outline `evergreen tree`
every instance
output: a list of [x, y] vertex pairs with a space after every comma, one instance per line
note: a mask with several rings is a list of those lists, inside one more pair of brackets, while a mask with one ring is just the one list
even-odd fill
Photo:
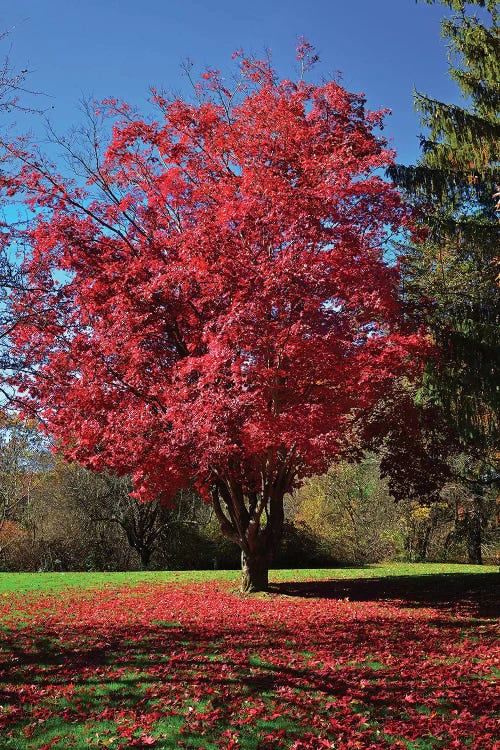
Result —
[[495, 196], [500, 181], [498, 148], [500, 125], [498, 117], [500, 94], [500, 66], [497, 4], [491, 1], [437, 0], [455, 12], [442, 21], [442, 34], [448, 44], [451, 77], [457, 82], [464, 101], [461, 106], [441, 102], [421, 93], [415, 94], [415, 105], [428, 132], [421, 139], [422, 155], [417, 165], [410, 167], [396, 166], [390, 172], [395, 182], [405, 189], [419, 207], [428, 235], [424, 244], [406, 249], [402, 259], [404, 284], [403, 295], [411, 302], [417, 302], [434, 336], [440, 356], [426, 368], [423, 396], [440, 407], [444, 422], [453, 428], [466, 460], [459, 463], [467, 468], [461, 479], [470, 489], [471, 502], [466, 521], [477, 540], [469, 545], [471, 561], [480, 562], [481, 504], [482, 487], [496, 477], [491, 467], [494, 462], [500, 409], [498, 379], [499, 352], [498, 339], [499, 298], [496, 265], [498, 229]]
[[419, 204], [429, 233], [426, 243], [408, 250], [403, 258], [406, 298], [424, 303], [426, 320], [430, 323], [442, 355], [439, 363], [428, 367], [426, 385], [431, 397], [443, 407], [465, 445], [485, 448], [497, 434], [499, 408], [497, 378], [499, 352], [497, 335], [498, 307], [495, 260], [497, 252], [498, 225], [495, 209], [495, 186], [500, 180], [497, 142], [499, 137], [498, 104], [500, 97], [500, 60], [496, 4], [486, 0], [476, 0], [475, 5], [484, 7], [483, 15], [489, 17], [490, 26], [468, 11], [468, 4], [460, 0], [441, 0], [456, 11], [453, 17], [445, 19], [442, 24], [443, 35], [449, 43], [452, 76], [467, 100], [462, 107], [437, 101], [420, 93], [416, 93], [415, 104], [430, 133], [422, 140], [423, 154], [415, 167], [394, 167], [391, 175]]

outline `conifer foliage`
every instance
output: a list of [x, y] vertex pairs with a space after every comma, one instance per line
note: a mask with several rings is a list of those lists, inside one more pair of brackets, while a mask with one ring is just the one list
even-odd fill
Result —
[[[114, 119], [113, 137], [84, 187], [64, 180], [41, 158], [17, 148], [22, 168], [10, 192], [23, 191], [36, 218], [23, 239], [31, 249], [30, 290], [15, 297], [13, 306], [19, 320], [14, 336], [16, 351], [32, 370], [17, 381], [27, 407], [37, 411], [68, 457], [94, 469], [108, 468], [121, 475], [132, 473], [136, 494], [146, 501], [160, 496], [166, 501], [191, 481], [213, 504], [224, 533], [242, 548], [244, 590], [266, 588], [268, 565], [283, 530], [283, 496], [305, 475], [323, 470], [344, 445], [356, 422], [378, 401], [394, 378], [415, 368], [426, 343], [420, 335], [404, 329], [398, 301], [398, 273], [382, 261], [388, 232], [400, 233], [412, 224], [411, 214], [396, 190], [373, 171], [391, 165], [393, 156], [374, 131], [385, 114], [365, 111], [363, 97], [349, 93], [333, 80], [319, 86], [279, 79], [268, 62], [240, 57], [238, 81], [232, 90], [217, 71], [205, 72], [194, 103], [155, 94], [159, 120], [147, 123], [128, 106], [111, 100], [104, 108]], [[297, 54], [305, 69], [313, 54], [305, 42]]]
[[441, 0], [454, 12], [442, 21], [442, 32], [448, 42], [451, 76], [457, 83], [464, 100], [462, 105], [443, 103], [422, 94], [416, 94], [415, 103], [428, 132], [422, 139], [422, 156], [416, 167], [393, 167], [390, 172], [397, 183], [404, 187], [421, 211], [422, 220], [429, 233], [426, 243], [408, 248], [402, 262], [404, 295], [420, 308], [422, 320], [430, 326], [439, 350], [439, 357], [427, 365], [422, 396], [440, 409], [442, 428], [435, 427], [444, 435], [448, 434], [450, 472], [463, 500], [457, 510], [457, 528], [461, 527], [467, 542], [469, 562], [482, 562], [482, 541], [486, 522], [485, 491], [498, 477], [496, 464], [500, 407], [498, 380], [500, 353], [498, 337], [499, 293], [497, 284], [498, 218], [496, 214], [495, 195], [500, 178], [498, 142], [499, 138], [500, 65], [497, 3], [487, 0]]
[[427, 243], [409, 250], [404, 261], [404, 293], [423, 307], [424, 318], [430, 323], [441, 352], [440, 363], [427, 369], [427, 389], [432, 399], [444, 409], [444, 418], [453, 425], [466, 450], [478, 450], [482, 455], [498, 434], [498, 416], [500, 409], [497, 379], [499, 361], [498, 334], [499, 302], [495, 257], [498, 253], [498, 223], [494, 194], [500, 179], [499, 154], [500, 50], [497, 3], [485, 0], [468, 3], [461, 0], [442, 0], [454, 13], [442, 21], [442, 33], [448, 43], [451, 76], [457, 83], [465, 101], [460, 105], [443, 103], [417, 92], [415, 104], [428, 131], [422, 139], [422, 157], [415, 167], [392, 167], [390, 174], [409, 194], [420, 207], [429, 235]]

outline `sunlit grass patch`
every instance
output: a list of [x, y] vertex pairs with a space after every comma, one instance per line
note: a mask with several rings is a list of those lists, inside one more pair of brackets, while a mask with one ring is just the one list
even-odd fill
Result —
[[[78, 588], [89, 589], [107, 587], [134, 587], [143, 584], [169, 584], [200, 583], [212, 581], [232, 581], [237, 586], [239, 582], [239, 572], [223, 570], [211, 571], [157, 571], [101, 572], [0, 573], [0, 596], [16, 593], [38, 592]], [[494, 566], [485, 566], [437, 563], [381, 563], [367, 566], [326, 569], [304, 569], [274, 570], [270, 571], [270, 582], [275, 583], [338, 580], [354, 580], [384, 577], [398, 577], [405, 576], [416, 577], [449, 574], [477, 576], [486, 573], [497, 573], [499, 569]]]

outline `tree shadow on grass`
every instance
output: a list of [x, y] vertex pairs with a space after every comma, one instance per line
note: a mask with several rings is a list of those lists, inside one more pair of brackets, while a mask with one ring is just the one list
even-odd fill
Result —
[[[289, 726], [286, 741], [291, 744], [296, 732], [314, 726], [320, 712], [326, 732], [332, 717], [339, 726], [348, 719], [353, 741], [364, 742], [372, 730], [358, 730], [359, 719], [351, 718], [358, 711], [377, 727], [384, 727], [387, 720], [402, 723], [401, 734], [411, 736], [413, 718], [408, 715], [408, 706], [428, 705], [434, 716], [428, 728], [443, 729], [437, 712], [448, 710], [435, 695], [436, 680], [443, 679], [449, 710], [458, 709], [471, 717], [470, 733], [477, 733], [493, 686], [480, 679], [457, 680], [447, 644], [460, 643], [460, 629], [472, 635], [475, 625], [467, 620], [445, 623], [438, 636], [423, 623], [404, 619], [384, 621], [383, 613], [372, 619], [333, 622], [331, 628], [298, 629], [290, 622], [285, 634], [278, 621], [263, 628], [253, 622], [242, 627], [226, 625], [221, 631], [192, 626], [172, 628], [162, 626], [106, 627], [108, 642], [105, 648], [95, 645], [99, 636], [83, 624], [67, 633], [47, 632], [44, 640], [26, 632], [22, 643], [16, 644], [14, 633], [1, 644], [6, 651], [10, 640], [10, 659], [3, 665], [10, 684], [1, 699], [13, 708], [8, 725], [12, 733], [2, 748], [40, 748], [58, 733], [62, 739], [54, 747], [84, 750], [100, 731], [101, 739], [113, 740], [113, 746], [124, 748], [140, 747], [139, 734], [158, 736], [155, 747], [164, 750], [182, 745], [186, 747], [209, 747], [229, 728], [242, 732], [241, 750], [256, 750], [270, 746], [260, 743], [252, 726], [252, 710], [264, 719], [263, 736], [271, 731], [273, 712], [284, 713]], [[128, 723], [140, 726], [131, 745], [117, 728]], [[42, 675], [32, 669], [36, 660], [45, 665]], [[112, 722], [108, 734], [103, 733], [102, 719]], [[32, 733], [18, 744], [29, 721]], [[303, 650], [310, 650], [312, 659], [296, 657]], [[246, 710], [249, 723], [238, 723]], [[158, 716], [150, 722], [147, 717], [151, 711]], [[44, 680], [33, 685], [36, 674]], [[299, 641], [287, 644], [286, 636]], [[328, 736], [334, 742], [336, 729]], [[86, 647], [80, 638], [89, 638]]]
[[[313, 731], [337, 745], [340, 733], [359, 747], [390, 747], [393, 740], [380, 741], [388, 726], [406, 743], [416, 738], [438, 737], [424, 747], [435, 748], [459, 736], [473, 741], [487, 733], [495, 690], [493, 673], [495, 624], [490, 618], [498, 609], [499, 575], [470, 573], [349, 580], [308, 581], [275, 584], [270, 588], [283, 596], [259, 598], [226, 595], [217, 589], [209, 601], [204, 588], [178, 600], [165, 594], [165, 611], [155, 606], [163, 591], [146, 592], [140, 602], [127, 591], [85, 605], [79, 618], [66, 620], [68, 602], [54, 600], [55, 617], [6, 621], [0, 633], [0, 681], [5, 682], [0, 697], [0, 750], [38, 750], [46, 745], [58, 750], [82, 750], [95, 743], [127, 750], [152, 744], [160, 750], [182, 747], [215, 749], [224, 733], [237, 733], [241, 750], [264, 750], [291, 746], [295, 740]], [[303, 747], [319, 747], [309, 735]], [[328, 600], [342, 600], [335, 607]], [[394, 606], [376, 606], [383, 601]]]
[[458, 605], [465, 606], [480, 617], [492, 618], [500, 616], [500, 573], [472, 573], [464, 574], [448, 573], [446, 574], [430, 574], [418, 576], [400, 576], [349, 580], [339, 579], [277, 583], [270, 585], [270, 591], [281, 595], [310, 598], [337, 599], [348, 599], [352, 601], [389, 601], [398, 600], [403, 607], [419, 607], [452, 608]]
[[[347, 731], [358, 746], [376, 746], [372, 733], [392, 720], [403, 737], [413, 737], [415, 722], [421, 733], [443, 732], [454, 710], [470, 717], [467, 729], [471, 738], [483, 731], [483, 719], [492, 696], [487, 667], [476, 666], [474, 642], [478, 621], [470, 616], [395, 617], [393, 612], [370, 610], [343, 621], [342, 611], [351, 612], [350, 604], [340, 606], [341, 613], [331, 616], [329, 604], [319, 602], [313, 621], [310, 613], [285, 620], [274, 617], [266, 599], [262, 607], [270, 609], [264, 627], [250, 617], [232, 623], [229, 617], [213, 623], [198, 618], [176, 626], [141, 622], [124, 625], [108, 620], [97, 629], [90, 623], [48, 626], [38, 623], [19, 630], [6, 628], [0, 643], [5, 658], [0, 665], [7, 683], [1, 702], [10, 706], [2, 747], [31, 750], [44, 746], [60, 735], [53, 749], [84, 750], [99, 737], [122, 749], [142, 746], [141, 735], [161, 750], [179, 747], [215, 747], [223, 732], [239, 731], [242, 750], [279, 747], [276, 737], [266, 745], [263, 738], [279, 726], [272, 717], [286, 725], [285, 746], [323, 719], [319, 730], [335, 743], [338, 732]], [[495, 580], [482, 576], [430, 576], [350, 581], [322, 581], [286, 584], [291, 595], [365, 601], [396, 600], [410, 606], [474, 601], [476, 608], [481, 595], [493, 596]], [[455, 660], [455, 651], [465, 639], [468, 665], [463, 673], [464, 651]], [[235, 605], [254, 609], [252, 600], [235, 599]], [[428, 720], [412, 706], [421, 706], [430, 712]], [[493, 627], [491, 621], [483, 636], [491, 640]], [[359, 728], [365, 717], [373, 727]], [[264, 723], [256, 730], [255, 715]], [[323, 606], [323, 620], [316, 618]], [[435, 691], [439, 683], [442, 699]]]

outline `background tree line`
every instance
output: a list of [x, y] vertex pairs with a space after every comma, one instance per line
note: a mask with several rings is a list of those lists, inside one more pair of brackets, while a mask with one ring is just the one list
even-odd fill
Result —
[[[2, 417], [0, 454], [0, 570], [101, 570], [234, 568], [239, 566], [238, 549], [222, 535], [211, 507], [192, 491], [180, 493], [175, 509], [163, 507], [158, 501], [142, 503], [130, 496], [131, 486], [128, 479], [89, 471], [75, 464], [68, 464], [49, 452], [34, 424], [10, 417], [4, 413]], [[283, 543], [274, 564], [279, 567], [297, 567], [363, 564], [386, 560], [476, 561], [471, 557], [467, 511], [468, 498], [462, 485], [452, 480], [444, 484], [439, 498], [430, 504], [414, 498], [395, 502], [386, 479], [380, 478], [380, 459], [374, 454], [367, 454], [360, 463], [338, 463], [325, 475], [312, 478], [298, 491], [286, 498], [286, 523]], [[483, 554], [486, 560], [493, 560], [495, 553], [495, 493], [492, 488], [484, 496], [480, 518]]]

